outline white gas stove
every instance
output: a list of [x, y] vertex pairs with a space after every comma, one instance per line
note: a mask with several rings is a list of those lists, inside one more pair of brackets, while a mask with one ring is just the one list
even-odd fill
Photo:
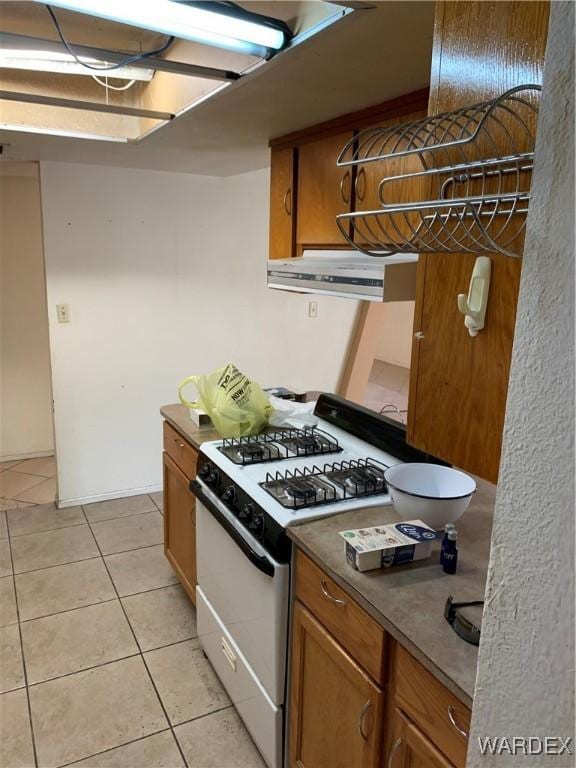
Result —
[[[212, 475], [213, 467], [219, 467], [231, 483], [226, 488], [235, 488], [227, 493], [231, 499], [240, 489], [250, 497], [253, 503], [284, 528], [322, 517], [369, 506], [383, 506], [391, 503], [384, 479], [384, 472], [387, 467], [398, 463], [398, 459], [331, 425], [320, 419], [317, 428], [293, 429], [253, 438], [212, 442], [202, 446], [202, 453], [211, 463], [211, 471], [202, 470], [207, 464], [202, 464], [200, 478], [222, 486], [222, 477]], [[269, 459], [257, 459], [269, 454]]]
[[403, 461], [426, 461], [430, 457], [406, 445], [403, 425], [334, 396], [320, 395], [314, 411], [319, 420], [318, 427], [299, 430], [285, 430], [237, 440], [221, 440], [203, 444], [199, 453], [197, 478], [190, 486], [196, 496], [197, 588], [197, 624], [201, 644], [269, 767], [283, 767], [283, 738], [291, 547], [286, 528], [326, 516], [391, 503], [384, 479], [385, 468]]

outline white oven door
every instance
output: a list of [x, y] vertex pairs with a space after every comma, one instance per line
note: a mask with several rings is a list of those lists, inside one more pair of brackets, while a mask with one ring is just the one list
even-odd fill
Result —
[[[198, 584], [219, 620], [230, 635], [274, 704], [281, 707], [284, 702], [286, 665], [289, 586], [289, 565], [277, 563], [250, 533], [206, 486], [202, 484], [202, 493], [196, 504], [197, 570]], [[201, 642], [203, 630], [201, 613], [198, 618], [198, 631]]]

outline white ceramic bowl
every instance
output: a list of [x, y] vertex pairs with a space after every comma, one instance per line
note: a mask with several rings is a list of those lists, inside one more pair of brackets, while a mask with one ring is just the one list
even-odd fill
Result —
[[420, 520], [436, 530], [440, 529], [447, 523], [454, 523], [466, 510], [476, 489], [476, 483], [470, 476], [458, 470], [441, 465], [426, 463], [408, 463], [395, 465], [386, 470], [385, 478], [395, 510], [403, 520]]

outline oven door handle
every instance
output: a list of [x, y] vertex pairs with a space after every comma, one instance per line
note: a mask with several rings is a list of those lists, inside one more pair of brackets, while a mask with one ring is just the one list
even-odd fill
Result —
[[200, 484], [195, 480], [190, 481], [190, 490], [207, 509], [226, 531], [254, 566], [267, 576], [274, 577], [275, 571], [274, 564], [266, 557], [255, 552], [241, 535], [222, 514], [218, 508], [214, 503], [204, 492]]

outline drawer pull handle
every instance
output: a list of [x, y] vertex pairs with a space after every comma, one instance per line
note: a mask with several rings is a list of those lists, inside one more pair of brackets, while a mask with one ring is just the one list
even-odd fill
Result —
[[456, 721], [455, 716], [455, 711], [452, 705], [449, 705], [447, 710], [449, 719], [451, 724], [457, 732], [461, 734], [467, 741], [469, 737], [469, 733], [460, 728]]
[[346, 171], [341, 179], [340, 184], [340, 192], [342, 199], [346, 204], [350, 204], [350, 186], [351, 176], [350, 171]]
[[237, 658], [232, 649], [229, 645], [224, 637], [221, 637], [221, 648], [222, 652], [232, 669], [236, 672], [237, 666]]
[[185, 444], [179, 440], [175, 438], [174, 441], [180, 448], [184, 448], [185, 446]]
[[398, 737], [394, 743], [391, 750], [388, 762], [388, 768], [393, 768], [393, 762], [398, 751], [402, 743], [402, 737]]
[[366, 173], [365, 168], [361, 168], [358, 173], [356, 179], [355, 186], [356, 192], [356, 196], [359, 201], [363, 201], [365, 197], [366, 187]]
[[371, 707], [371, 702], [369, 699], [364, 705], [361, 710], [358, 722], [358, 727], [361, 737], [368, 742], [369, 734], [364, 731], [364, 725], [365, 717]]
[[346, 601], [338, 598], [333, 597], [329, 592], [327, 586], [326, 582], [324, 578], [322, 578], [320, 583], [322, 592], [326, 599], [340, 606], [346, 606]]

